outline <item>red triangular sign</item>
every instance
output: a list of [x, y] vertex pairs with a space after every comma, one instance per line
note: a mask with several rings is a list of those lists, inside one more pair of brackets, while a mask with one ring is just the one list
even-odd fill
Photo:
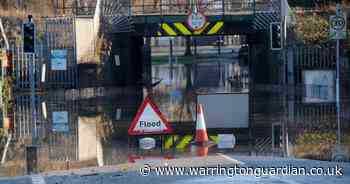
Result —
[[128, 134], [131, 135], [145, 135], [158, 134], [162, 134], [171, 133], [172, 129], [169, 123], [162, 114], [159, 110], [155, 103], [152, 101], [150, 97], [146, 97], [146, 98], [143, 102], [139, 108], [137, 113], [130, 126], [128, 130]]

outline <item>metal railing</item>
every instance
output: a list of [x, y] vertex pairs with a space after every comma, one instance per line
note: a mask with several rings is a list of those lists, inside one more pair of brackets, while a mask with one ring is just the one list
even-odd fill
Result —
[[[279, 0], [198, 0], [197, 6], [198, 10], [206, 15], [219, 15], [252, 14], [256, 12], [264, 12], [279, 11]], [[135, 16], [146, 15], [188, 15], [194, 6], [194, 3], [187, 0], [121, 0], [119, 2], [122, 8], [120, 9], [118, 13], [123, 14], [130, 16], [137, 15]], [[93, 15], [96, 8], [95, 6], [67, 6], [62, 8], [57, 12], [62, 12], [67, 15], [69, 14], [78, 15]], [[114, 7], [103, 7], [104, 9], [112, 8]], [[113, 9], [111, 12], [116, 13]]]
[[[164, 0], [135, 0], [130, 3], [130, 13], [133, 15], [145, 15], [149, 14], [170, 15], [184, 15], [189, 14], [192, 9], [195, 5], [193, 3], [176, 1]], [[198, 10], [203, 13], [207, 15], [239, 14], [244, 12], [245, 13], [253, 13], [255, 9], [255, 0], [202, 0], [197, 6]]]
[[[246, 14], [252, 14], [256, 12], [278, 11], [279, 3], [280, 0], [198, 0], [198, 10], [206, 15], [223, 15]], [[126, 14], [130, 16], [135, 15], [188, 15], [194, 5], [194, 4], [188, 0], [121, 0], [119, 2], [121, 6], [121, 14]], [[95, 6], [83, 6], [71, 5], [59, 9], [58, 12], [62, 12], [67, 15], [71, 14], [78, 15], [93, 15], [96, 8]], [[108, 9], [110, 7], [103, 7]], [[116, 11], [109, 11], [114, 13]]]

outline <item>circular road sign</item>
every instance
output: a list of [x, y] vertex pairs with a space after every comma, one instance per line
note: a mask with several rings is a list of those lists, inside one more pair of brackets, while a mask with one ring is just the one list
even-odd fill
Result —
[[331, 27], [335, 30], [341, 30], [343, 29], [345, 25], [345, 21], [344, 17], [340, 16], [336, 16], [332, 18], [330, 24], [331, 22]]
[[205, 18], [204, 14], [200, 13], [201, 12], [193, 13], [191, 12], [189, 15], [187, 20], [188, 24], [192, 30], [198, 30], [204, 27], [206, 23], [206, 16]]

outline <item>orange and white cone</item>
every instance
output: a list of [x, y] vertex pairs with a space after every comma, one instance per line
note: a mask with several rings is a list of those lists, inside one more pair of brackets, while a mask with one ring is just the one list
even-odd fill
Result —
[[196, 127], [196, 131], [195, 144], [202, 145], [206, 144], [208, 141], [208, 137], [206, 128], [205, 121], [204, 117], [202, 104], [198, 104], [197, 107], [197, 116]]

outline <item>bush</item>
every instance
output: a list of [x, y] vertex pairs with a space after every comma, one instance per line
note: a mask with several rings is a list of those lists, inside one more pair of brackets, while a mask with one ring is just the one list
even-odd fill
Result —
[[12, 88], [14, 80], [10, 77], [5, 77], [4, 79], [2, 88], [3, 100], [4, 107], [3, 110], [7, 110], [5, 112], [9, 109], [12, 109], [13, 105], [13, 93]]
[[298, 15], [297, 17], [296, 30], [295, 29], [298, 39], [300, 40], [306, 44], [320, 44], [327, 41], [329, 36], [329, 26], [328, 19], [325, 18], [315, 14], [313, 15]]
[[[296, 140], [294, 152], [295, 156], [299, 158], [315, 159], [320, 160], [331, 160], [332, 150], [332, 149], [336, 144], [336, 138], [337, 140], [336, 134], [334, 131], [330, 132], [330, 131], [325, 132], [317, 131], [305, 131], [305, 132], [299, 135]], [[346, 145], [346, 146], [350, 151], [350, 137], [349, 132], [343, 132], [342, 135], [342, 144]]]

